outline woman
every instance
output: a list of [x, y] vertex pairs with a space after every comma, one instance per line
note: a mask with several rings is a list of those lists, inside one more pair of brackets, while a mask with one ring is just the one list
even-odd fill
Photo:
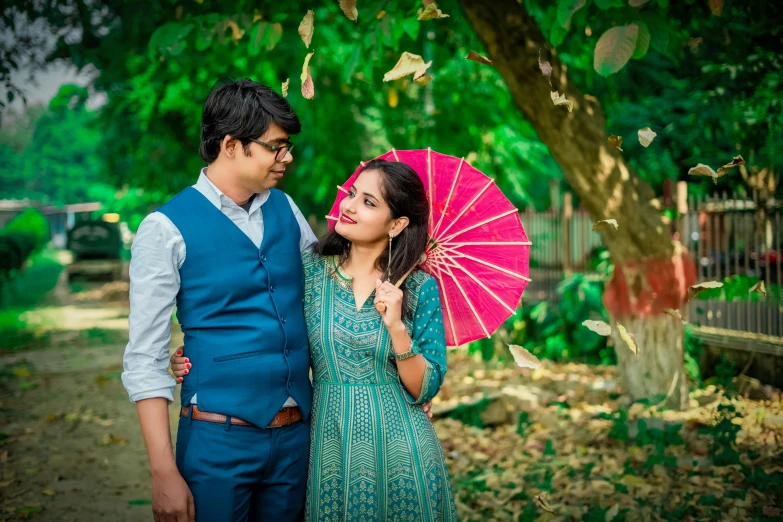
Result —
[[[305, 308], [314, 386], [306, 521], [369, 520], [456, 521], [456, 514], [443, 451], [432, 426], [421, 407], [438, 393], [446, 371], [445, 337], [438, 289], [434, 278], [419, 270], [408, 272], [419, 263], [428, 243], [429, 206], [422, 181], [411, 167], [402, 163], [374, 160], [366, 165], [340, 207], [340, 217], [333, 230], [316, 245], [312, 254], [304, 254]], [[185, 357], [171, 357], [176, 377], [186, 376]], [[399, 288], [394, 284], [404, 278]]]

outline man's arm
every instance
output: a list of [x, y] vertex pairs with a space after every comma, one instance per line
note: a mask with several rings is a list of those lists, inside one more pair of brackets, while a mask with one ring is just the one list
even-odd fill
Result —
[[184, 522], [196, 519], [192, 496], [176, 467], [171, 440], [168, 407], [173, 400], [175, 381], [168, 373], [169, 344], [171, 335], [171, 319], [180, 285], [179, 268], [184, 260], [184, 241], [174, 225], [163, 214], [153, 213], [142, 222], [133, 244], [130, 268], [130, 296], [129, 341], [124, 355], [122, 380], [132, 402], [136, 403], [142, 433], [147, 450], [152, 475], [153, 505], [154, 520], [165, 522]]

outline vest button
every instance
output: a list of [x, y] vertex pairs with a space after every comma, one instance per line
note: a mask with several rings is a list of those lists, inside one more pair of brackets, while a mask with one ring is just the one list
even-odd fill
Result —
[[286, 319], [283, 317], [281, 317], [280, 320], [282, 324], [286, 324]]
[[273, 293], [275, 292], [275, 287], [273, 286], [270, 287], [270, 292]]
[[290, 388], [291, 388], [293, 384], [292, 380], [291, 382], [290, 380], [287, 385], [289, 389]]
[[266, 262], [267, 260], [267, 259], [265, 255], [261, 255], [260, 258], [261, 262]]
[[285, 353], [285, 356], [289, 356], [290, 354], [290, 350], [288, 349], [286, 349], [284, 353]]

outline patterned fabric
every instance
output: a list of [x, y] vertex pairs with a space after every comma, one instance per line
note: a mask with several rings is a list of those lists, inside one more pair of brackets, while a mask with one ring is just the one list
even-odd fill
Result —
[[421, 395], [416, 401], [404, 388], [399, 377], [388, 333], [373, 305], [374, 294], [357, 310], [350, 280], [336, 266], [335, 259], [303, 253], [305, 280], [305, 313], [311, 352], [314, 392], [311, 425], [311, 442], [306, 520], [322, 522], [427, 521], [457, 521], [444, 455], [434, 429], [420, 405], [432, 399], [438, 393], [446, 371], [445, 337], [438, 290], [435, 280], [423, 272], [415, 271], [406, 281], [413, 312], [411, 320], [404, 320], [408, 332], [426, 361], [427, 368]]

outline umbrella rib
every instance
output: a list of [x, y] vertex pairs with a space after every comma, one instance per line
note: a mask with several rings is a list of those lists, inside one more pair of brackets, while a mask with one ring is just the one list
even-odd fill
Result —
[[[504, 268], [488, 262], [463, 253], [444, 246], [442, 250], [451, 252], [457, 257], [465, 258], [473, 261], [519, 279], [529, 282], [532, 280], [525, 276]], [[442, 256], [448, 257], [447, 252], [442, 252]], [[453, 261], [453, 258], [448, 258]]]
[[459, 281], [447, 265], [444, 265], [445, 270], [447, 271], [454, 281], [463, 297], [479, 323], [487, 338], [491, 337], [491, 336], [483, 322], [480, 316], [473, 305], [472, 301], [468, 297], [464, 289]]
[[325, 215], [326, 219], [329, 220], [338, 221], [339, 219], [340, 218], [329, 215]]
[[436, 226], [434, 228], [432, 235], [434, 237], [436, 236], [444, 218], [446, 209], [448, 208], [450, 202], [458, 179], [461, 172], [461, 169], [464, 162], [464, 157], [460, 159], [460, 163], [453, 179], [448, 196], [443, 208], [443, 211]]
[[506, 212], [483, 221], [461, 230], [452, 234], [445, 238], [442, 238], [438, 241], [441, 243], [445, 243], [449, 241], [459, 235], [489, 223], [503, 218], [518, 212], [518, 209], [514, 208]]
[[432, 227], [432, 221], [433, 217], [432, 210], [432, 202], [434, 198], [433, 188], [432, 171], [431, 149], [432, 148], [428, 147], [427, 152], [427, 169], [428, 187], [428, 191], [429, 215], [429, 221], [428, 225], [431, 230]]
[[533, 242], [527, 241], [514, 241], [510, 242], [460, 242], [462, 243], [449, 242], [448, 246], [453, 248], [465, 246], [531, 246]]
[[343, 192], [347, 194], [349, 194], [350, 191], [342, 186], [341, 185], [337, 185], [338, 190]]
[[392, 152], [394, 156], [396, 161], [398, 162], [400, 161], [398, 156], [397, 153], [396, 149], [393, 148], [391, 151]]
[[[490, 186], [494, 184], [493, 180], [489, 178], [489, 181], [476, 195], [460, 212], [454, 220], [443, 230], [442, 234], [445, 234], [467, 211]], [[437, 237], [435, 239], [440, 242]]]
[[515, 314], [515, 309], [512, 308], [499, 297], [482, 282], [475, 276], [470, 272], [460, 265], [452, 262], [454, 264], [446, 265], [459, 269], [463, 272], [475, 282], [483, 289], [492, 297], [512, 314]]
[[[458, 346], [457, 336], [455, 326], [454, 318], [453, 318], [449, 304], [445, 285], [442, 285], [441, 290], [442, 294], [447, 315], [449, 319], [449, 323], [453, 339], [454, 346]], [[436, 270], [440, 279], [444, 279], [443, 274], [439, 268], [440, 267], [433, 266], [433, 270]]]

